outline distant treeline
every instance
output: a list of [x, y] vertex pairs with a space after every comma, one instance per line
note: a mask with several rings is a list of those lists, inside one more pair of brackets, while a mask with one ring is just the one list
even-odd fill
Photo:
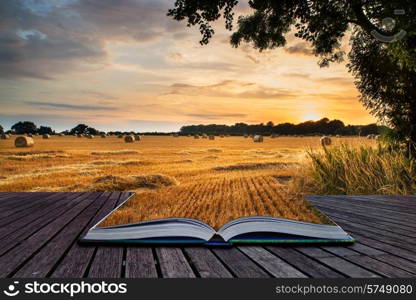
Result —
[[[220, 125], [216, 124], [204, 125], [195, 125], [183, 126], [180, 130], [179, 135], [185, 135], [203, 134], [212, 135], [252, 135], [256, 134], [261, 135], [321, 135], [366, 136], [372, 134], [379, 135], [389, 128], [375, 124], [363, 125], [345, 125], [341, 120], [330, 120], [326, 117], [318, 121], [309, 121], [297, 124], [288, 123], [284, 123], [276, 125], [272, 122], [251, 125], [243, 123], [237, 123], [233, 125]], [[176, 133], [178, 132], [145, 132], [123, 131], [114, 131], [104, 132], [96, 129], [85, 124], [79, 124], [73, 128], [59, 133], [67, 135], [84, 134], [100, 135], [101, 134], [122, 135], [131, 134], [154, 135], [167, 135]], [[20, 121], [13, 125], [6, 133], [15, 134], [57, 134], [51, 127], [43, 126], [37, 127], [37, 125], [29, 121]], [[3, 133], [3, 129], [0, 125], [0, 133]]]
[[365, 136], [372, 134], [379, 135], [388, 128], [386, 127], [375, 124], [363, 125], [345, 125], [341, 120], [329, 120], [328, 118], [324, 118], [318, 121], [309, 121], [297, 124], [287, 123], [275, 124], [271, 121], [265, 124], [259, 124], [251, 125], [243, 123], [237, 123], [233, 125], [219, 125], [215, 124], [205, 125], [195, 125], [183, 126], [180, 130], [180, 134], [185, 135], [201, 134], [214, 135], [242, 135], [247, 134], [251, 135], [255, 134], [264, 135], [311, 135], [322, 135]]

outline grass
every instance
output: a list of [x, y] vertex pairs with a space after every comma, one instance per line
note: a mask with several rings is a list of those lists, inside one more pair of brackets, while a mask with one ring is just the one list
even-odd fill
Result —
[[416, 166], [415, 161], [408, 158], [401, 151], [388, 149], [380, 144], [378, 147], [352, 147], [346, 143], [338, 147], [325, 149], [325, 151], [308, 151], [309, 159], [306, 164], [303, 174], [298, 177], [296, 189], [318, 194], [400, 194], [404, 195], [409, 194], [416, 194]]
[[[139, 142], [127, 143], [116, 137], [89, 139], [84, 138], [52, 136], [49, 140], [35, 137], [35, 146], [24, 151], [13, 146], [14, 138], [0, 141], [0, 192], [51, 191], [133, 191], [138, 194], [108, 221], [115, 223], [139, 221], [167, 217], [193, 217], [206, 222], [216, 228], [237, 217], [259, 215], [281, 217], [310, 222], [329, 222], [317, 213], [302, 199], [303, 192], [320, 192], [319, 177], [308, 178], [314, 169], [309, 159], [313, 157], [323, 159], [320, 146], [319, 137], [281, 137], [273, 139], [265, 138], [264, 143], [255, 143], [243, 137], [229, 137], [212, 140], [188, 137], [146, 136]], [[362, 145], [374, 147], [377, 142], [363, 138], [333, 138], [334, 148], [346, 143], [353, 150]], [[321, 174], [321, 182], [331, 171]], [[334, 186], [340, 186], [339, 182], [334, 182]], [[309, 156], [305, 153], [310, 148]]]

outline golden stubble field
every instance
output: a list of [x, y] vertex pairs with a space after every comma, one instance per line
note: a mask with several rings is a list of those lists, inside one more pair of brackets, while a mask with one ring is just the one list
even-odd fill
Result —
[[[106, 221], [106, 225], [110, 224], [140, 221], [168, 217], [189, 217], [199, 219], [216, 228], [237, 217], [259, 215], [281, 217], [311, 222], [325, 221], [315, 213], [297, 193], [288, 193], [287, 186], [306, 158], [305, 151], [309, 149], [320, 149], [319, 137], [291, 137], [265, 138], [264, 143], [254, 143], [250, 138], [238, 137], [217, 137], [213, 140], [184, 137], [158, 136], [144, 136], [141, 141], [133, 143], [125, 143], [123, 139], [113, 137], [88, 139], [69, 136], [53, 136], [49, 139], [34, 137], [36, 146], [29, 148], [14, 148], [14, 137], [8, 140], [0, 140], [0, 192], [81, 191], [134, 191], [138, 194], [124, 205], [123, 209], [115, 213]], [[376, 142], [363, 138], [332, 138], [334, 146], [344, 143], [355, 145], [371, 145]]]

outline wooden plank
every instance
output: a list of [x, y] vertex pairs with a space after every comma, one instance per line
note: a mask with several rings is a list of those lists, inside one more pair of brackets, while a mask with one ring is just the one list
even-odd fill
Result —
[[405, 270], [414, 274], [416, 274], [416, 264], [415, 262], [411, 262], [405, 259], [389, 254], [385, 254], [383, 255], [371, 256], [376, 259], [384, 262], [401, 269]]
[[126, 255], [126, 269], [125, 274], [126, 278], [156, 278], [158, 277], [155, 258], [154, 258], [152, 250], [150, 247], [128, 247]]
[[370, 256], [375, 255], [382, 255], [387, 253], [369, 246], [363, 244], [359, 242], [355, 242], [354, 244], [346, 246], [347, 248]]
[[10, 251], [0, 257], [0, 264], [3, 268], [0, 268], [0, 277], [5, 277], [11, 274], [22, 264], [38, 250], [42, 247], [57, 233], [68, 223], [74, 219], [78, 214], [92, 203], [94, 199], [102, 193], [86, 193], [80, 196], [84, 198], [79, 204], [66, 212], [62, 217], [55, 220], [47, 225], [27, 239], [23, 241]]
[[[358, 233], [353, 233], [354, 236], [359, 242], [371, 247], [374, 248], [387, 252], [411, 261], [416, 262], [416, 254], [413, 249], [413, 251], [408, 250], [388, 244], [383, 241], [380, 241], [376, 239], [369, 237], [361, 235]], [[380, 238], [379, 236], [376, 237]]]
[[[10, 234], [4, 233], [2, 238], [0, 240], [0, 255], [2, 255], [26, 239], [33, 234], [49, 224], [59, 218], [64, 214], [70, 209], [76, 206], [83, 199], [83, 195], [79, 193], [75, 193], [67, 198], [68, 201], [64, 201], [59, 204], [59, 208], [57, 209], [46, 210], [46, 214], [40, 216], [36, 214], [27, 218], [22, 219], [22, 223], [14, 223]], [[14, 227], [15, 225], [19, 225], [15, 227], [20, 227], [16, 231]], [[24, 222], [28, 219], [29, 223]]]
[[413, 231], [416, 225], [402, 219], [391, 214], [389, 215], [382, 215], [378, 213], [376, 214], [372, 212], [371, 207], [364, 210], [359, 211], [351, 210], [345, 207], [340, 207], [324, 204], [313, 203], [314, 206], [319, 209], [323, 212], [328, 212], [325, 214], [330, 214], [330, 209], [333, 209], [339, 212], [346, 214], [346, 213], [353, 214], [366, 218], [367, 217], [377, 219], [386, 222], [398, 225], [408, 230]]
[[202, 247], [185, 247], [184, 251], [188, 257], [190, 262], [195, 268], [200, 276], [203, 278], [232, 278], [232, 275], [226, 268], [211, 251], [210, 249]]
[[345, 276], [312, 259], [305, 255], [289, 247], [268, 246], [267, 249], [273, 253], [286, 261], [290, 264], [297, 268], [310, 277], [315, 278], [345, 278]]
[[[84, 276], [92, 258], [95, 252], [96, 248], [95, 246], [83, 246], [77, 243], [74, 243], [63, 259], [58, 265], [55, 270], [51, 275], [51, 277], [56, 278], [80, 278]], [[93, 226], [100, 220], [110, 212], [117, 204], [122, 195], [118, 192], [113, 192], [98, 213], [94, 217], [86, 227], [83, 231], [80, 236], [82, 236]]]
[[181, 249], [176, 247], [157, 247], [156, 252], [162, 274], [163, 277], [168, 278], [191, 278], [196, 277], [191, 267], [187, 261]]
[[306, 278], [307, 276], [303, 273], [297, 269], [271, 253], [264, 248], [259, 246], [242, 246], [237, 248], [248, 256], [254, 261], [261, 266], [276, 278]]
[[333, 205], [323, 204], [319, 203], [315, 203], [314, 206], [323, 211], [326, 211], [328, 214], [333, 211], [333, 212], [340, 213], [344, 216], [349, 216], [349, 215], [360, 218], [365, 218], [369, 220], [373, 220], [376, 222], [383, 222], [392, 224], [396, 226], [402, 227], [404, 229], [414, 232], [416, 225], [411, 222], [404, 220], [399, 217], [397, 217], [393, 214], [385, 215], [378, 213], [374, 213], [370, 207], [365, 210], [358, 211], [349, 209], [345, 207], [340, 207]]
[[383, 251], [372, 248], [360, 243], [356, 242], [354, 244], [344, 248], [351, 251], [350, 253], [335, 251], [334, 247], [323, 247], [325, 250], [338, 255], [347, 255], [345, 256], [354, 255], [351, 253], [355, 251], [361, 254], [368, 256], [391, 265], [397, 268], [416, 274], [416, 263], [388, 253]]
[[382, 228], [393, 232], [397, 232], [404, 235], [411, 237], [416, 237], [416, 228], [414, 227], [401, 225], [387, 221], [383, 218], [374, 218], [366, 216], [355, 214], [333, 209], [325, 208], [325, 212], [328, 217], [332, 215], [346, 220], [352, 223], [358, 223], [372, 227]]
[[123, 247], [99, 247], [94, 258], [93, 264], [92, 264], [87, 277], [92, 278], [117, 278], [121, 277], [122, 266], [123, 252]]
[[322, 249], [314, 247], [295, 247], [296, 250], [302, 253], [315, 259], [333, 269], [349, 277], [360, 278], [381, 277], [373, 272], [367, 270], [348, 261], [343, 258], [338, 257]]
[[356, 265], [338, 257], [334, 256], [332, 257], [318, 258], [319, 261], [329, 266], [350, 277], [357, 278], [376, 278], [380, 277], [380, 276], [374, 273], [364, 269]]
[[221, 260], [233, 273], [236, 277], [245, 278], [266, 278], [271, 277], [256, 264], [237, 249], [233, 247], [234, 248], [214, 248], [213, 251]]
[[104, 193], [94, 200], [94, 202], [84, 210], [74, 219], [69, 223], [41, 249], [27, 262], [25, 264], [13, 277], [28, 278], [42, 278], [47, 276], [55, 265], [66, 251], [78, 238], [80, 233], [95, 215], [102, 205], [106, 202], [110, 195], [109, 193]]
[[403, 230], [394, 226], [393, 224], [389, 225], [384, 225], [379, 223], [369, 222], [365, 220], [357, 220], [356, 218], [346, 217], [342, 216], [342, 214], [336, 214], [331, 212], [327, 212], [327, 216], [335, 220], [342, 220], [352, 225], [362, 227], [371, 230], [383, 231], [386, 236], [397, 237], [408, 239], [412, 239], [412, 240], [416, 237], [416, 233], [413, 233], [406, 230]]
[[386, 209], [379, 207], [375, 207], [368, 205], [367, 206], [363, 205], [358, 205], [350, 202], [335, 200], [329, 197], [322, 201], [315, 201], [311, 200], [310, 202], [316, 206], [324, 207], [328, 205], [331, 208], [346, 209], [347, 211], [360, 212], [367, 210], [371, 215], [384, 216], [388, 217], [389, 219], [393, 219], [405, 221], [412, 225], [416, 225], [415, 217], [416, 217], [415, 213], [393, 211], [388, 209]]
[[33, 195], [27, 194], [25, 195], [24, 195], [20, 198], [14, 199], [13, 202], [0, 208], [0, 220], [11, 215], [27, 209], [32, 207], [36, 207], [40, 201], [41, 203], [43, 199], [51, 196], [52, 195], [45, 196], [37, 195], [39, 194]]
[[368, 269], [371, 269], [372, 271], [382, 275], [382, 276], [392, 278], [407, 278], [416, 277], [416, 275], [396, 267], [367, 256], [361, 255], [355, 255], [353, 256], [346, 256], [345, 259], [359, 265], [364, 266]]
[[[98, 277], [102, 278], [107, 277], [119, 277], [123, 274], [121, 274], [123, 262], [123, 255], [125, 251], [125, 247], [117, 246], [108, 247], [104, 246], [99, 246], [96, 251], [95, 255], [91, 263], [89, 272], [87, 277], [92, 277], [96, 278]], [[115, 206], [117, 206], [124, 202], [128, 197], [132, 193], [126, 192], [122, 192]], [[103, 267], [103, 265], [107, 264], [108, 257], [112, 257], [112, 263], [113, 269]]]
[[350, 224], [348, 221], [334, 217], [333, 219], [342, 227], [346, 230], [351, 231], [357, 232], [363, 235], [371, 237], [375, 236], [387, 243], [412, 251], [416, 244], [416, 242], [411, 240], [410, 238], [399, 235], [395, 235], [390, 232], [384, 232], [384, 231], [358, 224]]
[[315, 201], [321, 202], [325, 202], [329, 199], [339, 201], [345, 203], [352, 203], [365, 206], [382, 208], [386, 209], [390, 209], [394, 211], [404, 212], [408, 212], [410, 206], [414, 212], [416, 208], [416, 205], [414, 201], [410, 201], [396, 200], [393, 198], [385, 198], [378, 196], [373, 196], [349, 195], [348, 196], [344, 195], [329, 195], [327, 196], [312, 196]]
[[47, 202], [43, 204], [27, 210], [25, 210], [21, 213], [12, 214], [8, 217], [1, 220], [0, 223], [0, 236], [4, 237], [5, 236], [12, 233], [16, 230], [23, 227], [28, 225], [31, 222], [37, 219], [55, 209], [67, 205], [70, 200], [80, 196], [82, 193], [69, 193], [61, 194], [57, 193], [49, 196]]

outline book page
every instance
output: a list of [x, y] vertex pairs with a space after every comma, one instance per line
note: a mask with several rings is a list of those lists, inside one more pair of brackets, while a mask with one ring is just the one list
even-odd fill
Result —
[[[299, 162], [304, 154], [304, 145], [299, 145], [295, 148], [288, 148], [291, 138], [270, 139], [260, 147], [244, 137], [231, 137], [210, 141], [200, 139], [195, 141], [192, 137], [166, 137], [158, 139], [171, 139], [178, 143], [163, 150], [163, 161], [150, 161], [143, 167], [148, 171], [154, 169], [152, 176], [135, 176], [135, 184], [141, 188], [135, 189], [136, 195], [106, 218], [98, 227], [111, 226], [167, 218], [193, 218], [204, 222], [216, 230], [228, 222], [239, 217], [260, 216], [276, 217], [321, 224], [333, 224], [330, 220], [312, 206], [299, 195], [291, 190], [291, 184], [299, 170]], [[122, 184], [118, 178], [103, 178], [102, 184], [112, 185], [116, 186]], [[313, 145], [313, 138], [304, 138], [303, 142]]]

